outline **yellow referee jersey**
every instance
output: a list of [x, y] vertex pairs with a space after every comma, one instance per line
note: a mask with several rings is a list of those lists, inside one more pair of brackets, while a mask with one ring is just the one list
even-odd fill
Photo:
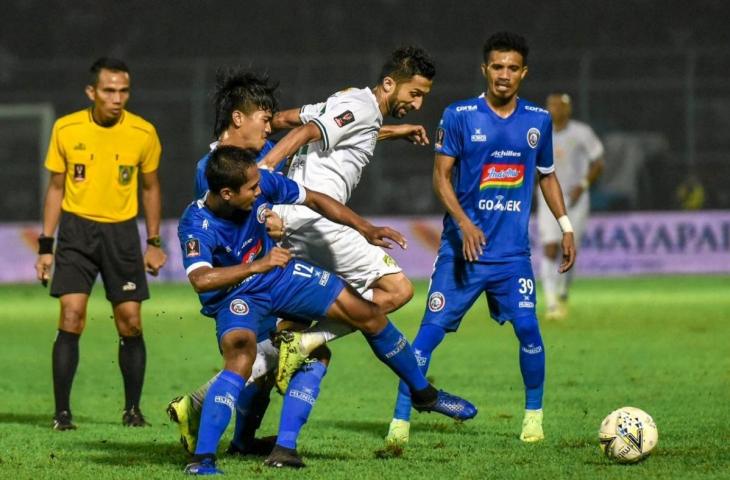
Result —
[[62, 209], [90, 220], [107, 223], [124, 221], [137, 216], [138, 211], [137, 190], [139, 172], [148, 173], [158, 169], [161, 150], [161, 145], [154, 126], [142, 118], [127, 111], [123, 111], [121, 118], [114, 126], [106, 128], [95, 123], [90, 108], [61, 117], [55, 122], [45, 163], [45, 167], [52, 172], [66, 172], [65, 187]]

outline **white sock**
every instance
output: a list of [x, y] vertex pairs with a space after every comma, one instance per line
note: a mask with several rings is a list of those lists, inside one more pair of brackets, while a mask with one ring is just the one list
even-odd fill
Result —
[[319, 322], [305, 331], [302, 336], [301, 346], [304, 353], [309, 353], [318, 347], [335, 339], [349, 334], [355, 331], [353, 327], [338, 321], [327, 319], [319, 321]]

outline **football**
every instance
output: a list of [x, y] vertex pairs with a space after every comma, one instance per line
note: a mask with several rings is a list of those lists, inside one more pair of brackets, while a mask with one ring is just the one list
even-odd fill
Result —
[[652, 417], [643, 410], [633, 407], [622, 407], [612, 412], [602, 421], [599, 432], [600, 448], [609, 459], [622, 463], [634, 463], [642, 460], [647, 457], [656, 446], [658, 441], [658, 429]]

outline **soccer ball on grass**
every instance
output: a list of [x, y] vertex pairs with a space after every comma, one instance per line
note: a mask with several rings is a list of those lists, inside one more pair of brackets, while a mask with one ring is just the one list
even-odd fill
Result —
[[647, 457], [655, 447], [658, 441], [658, 432], [656, 424], [650, 415], [640, 409], [632, 407], [622, 407], [612, 412], [602, 421], [599, 432], [600, 448], [609, 459], [622, 463], [635, 463]]

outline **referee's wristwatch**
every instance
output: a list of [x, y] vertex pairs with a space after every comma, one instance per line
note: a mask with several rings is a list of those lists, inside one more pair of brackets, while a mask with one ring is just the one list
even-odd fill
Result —
[[157, 236], [149, 237], [146, 241], [147, 245], [152, 246], [159, 248], [162, 248], [163, 244], [161, 237], [158, 234]]

